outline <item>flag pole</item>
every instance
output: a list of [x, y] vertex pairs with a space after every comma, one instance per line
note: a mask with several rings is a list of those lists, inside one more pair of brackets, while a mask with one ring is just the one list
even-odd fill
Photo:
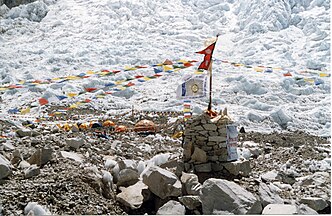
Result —
[[[208, 111], [211, 111], [212, 109], [212, 64], [213, 60], [211, 59], [210, 63], [209, 68], [210, 81], [209, 88], [210, 86], [209, 93], [209, 98]], [[217, 34], [215, 43], [217, 42], [219, 34]], [[212, 56], [214, 50], [213, 48], [211, 55]]]

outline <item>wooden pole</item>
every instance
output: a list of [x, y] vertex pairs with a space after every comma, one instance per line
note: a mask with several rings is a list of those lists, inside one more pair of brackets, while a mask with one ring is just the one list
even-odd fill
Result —
[[[209, 72], [210, 78], [210, 83], [209, 87], [210, 85], [209, 94], [209, 100], [208, 111], [212, 111], [212, 58], [209, 66], [209, 70], [208, 68]], [[219, 34], [216, 37], [214, 44], [215, 43], [217, 43], [218, 38]], [[211, 57], [215, 48], [214, 46], [214, 50], [213, 48], [211, 55]]]
[[211, 60], [209, 68], [210, 83], [209, 86], [209, 100], [208, 111], [211, 111], [212, 109], [212, 60]]

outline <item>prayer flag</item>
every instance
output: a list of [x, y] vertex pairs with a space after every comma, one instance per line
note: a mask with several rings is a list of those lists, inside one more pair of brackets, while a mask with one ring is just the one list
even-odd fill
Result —
[[212, 57], [213, 52], [215, 47], [216, 42], [213, 43], [203, 50], [195, 53], [202, 54], [206, 55], [204, 57], [204, 58], [203, 62], [199, 65], [198, 69], [203, 69], [208, 70], [211, 63]]

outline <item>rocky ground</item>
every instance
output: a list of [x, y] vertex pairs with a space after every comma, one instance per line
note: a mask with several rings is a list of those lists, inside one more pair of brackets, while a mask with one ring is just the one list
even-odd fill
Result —
[[[146, 213], [151, 214], [162, 213], [162, 207], [169, 199], [185, 203], [181, 195], [197, 195], [201, 200], [198, 205], [192, 207], [194, 200], [184, 206], [180, 214], [199, 214], [206, 213], [208, 208], [204, 197], [206, 180], [210, 178], [226, 179], [243, 188], [263, 203], [263, 207], [269, 203], [281, 203], [295, 205], [306, 204], [320, 214], [326, 214], [331, 213], [330, 207], [331, 189], [331, 147], [329, 139], [316, 137], [300, 132], [287, 132], [280, 134], [262, 134], [255, 132], [239, 133], [239, 152], [243, 161], [249, 160], [251, 169], [249, 176], [243, 176], [240, 172], [234, 173], [224, 170], [213, 173], [197, 173], [197, 178], [203, 195], [183, 191], [178, 194], [175, 189], [170, 189], [170, 194], [159, 194], [149, 182], [149, 172], [144, 174], [143, 169], [150, 164], [159, 166], [166, 172], [175, 173], [185, 188], [186, 181], [181, 172], [181, 158], [182, 154], [181, 139], [172, 139], [170, 135], [179, 130], [178, 123], [167, 124], [167, 117], [153, 117], [147, 115], [136, 118], [130, 117], [120, 119], [123, 125], [126, 121], [129, 128], [140, 118], [150, 118], [160, 125], [160, 131], [153, 135], [140, 135], [134, 132], [120, 133], [115, 133], [107, 129], [108, 139], [97, 137], [93, 131], [79, 132], [64, 132], [54, 127], [42, 126], [32, 129], [35, 133], [19, 133], [12, 137], [3, 137], [0, 142], [0, 215], [19, 215], [27, 213], [29, 203], [35, 202], [42, 206], [44, 211], [59, 215], [68, 214], [142, 214]], [[120, 192], [129, 186], [137, 183], [139, 173], [149, 187], [142, 190], [149, 194], [135, 206], [131, 206], [120, 198]], [[0, 127], [3, 132], [13, 131], [19, 129], [6, 121], [0, 121]], [[216, 210], [211, 213], [231, 213], [227, 211], [221, 212]], [[6, 175], [7, 166], [12, 171]], [[272, 198], [263, 193], [273, 193]], [[129, 169], [134, 163], [135, 169]], [[168, 178], [173, 178], [169, 173]]]

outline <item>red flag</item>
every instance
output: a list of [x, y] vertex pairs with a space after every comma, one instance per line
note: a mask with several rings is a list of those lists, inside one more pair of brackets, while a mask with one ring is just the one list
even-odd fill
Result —
[[203, 50], [195, 53], [203, 54], [205, 55], [204, 57], [204, 61], [199, 65], [198, 69], [203, 69], [208, 70], [211, 63], [212, 56], [215, 46], [216, 42], [213, 43]]
[[44, 98], [40, 98], [39, 101], [40, 105], [42, 106], [48, 104], [48, 100]]

